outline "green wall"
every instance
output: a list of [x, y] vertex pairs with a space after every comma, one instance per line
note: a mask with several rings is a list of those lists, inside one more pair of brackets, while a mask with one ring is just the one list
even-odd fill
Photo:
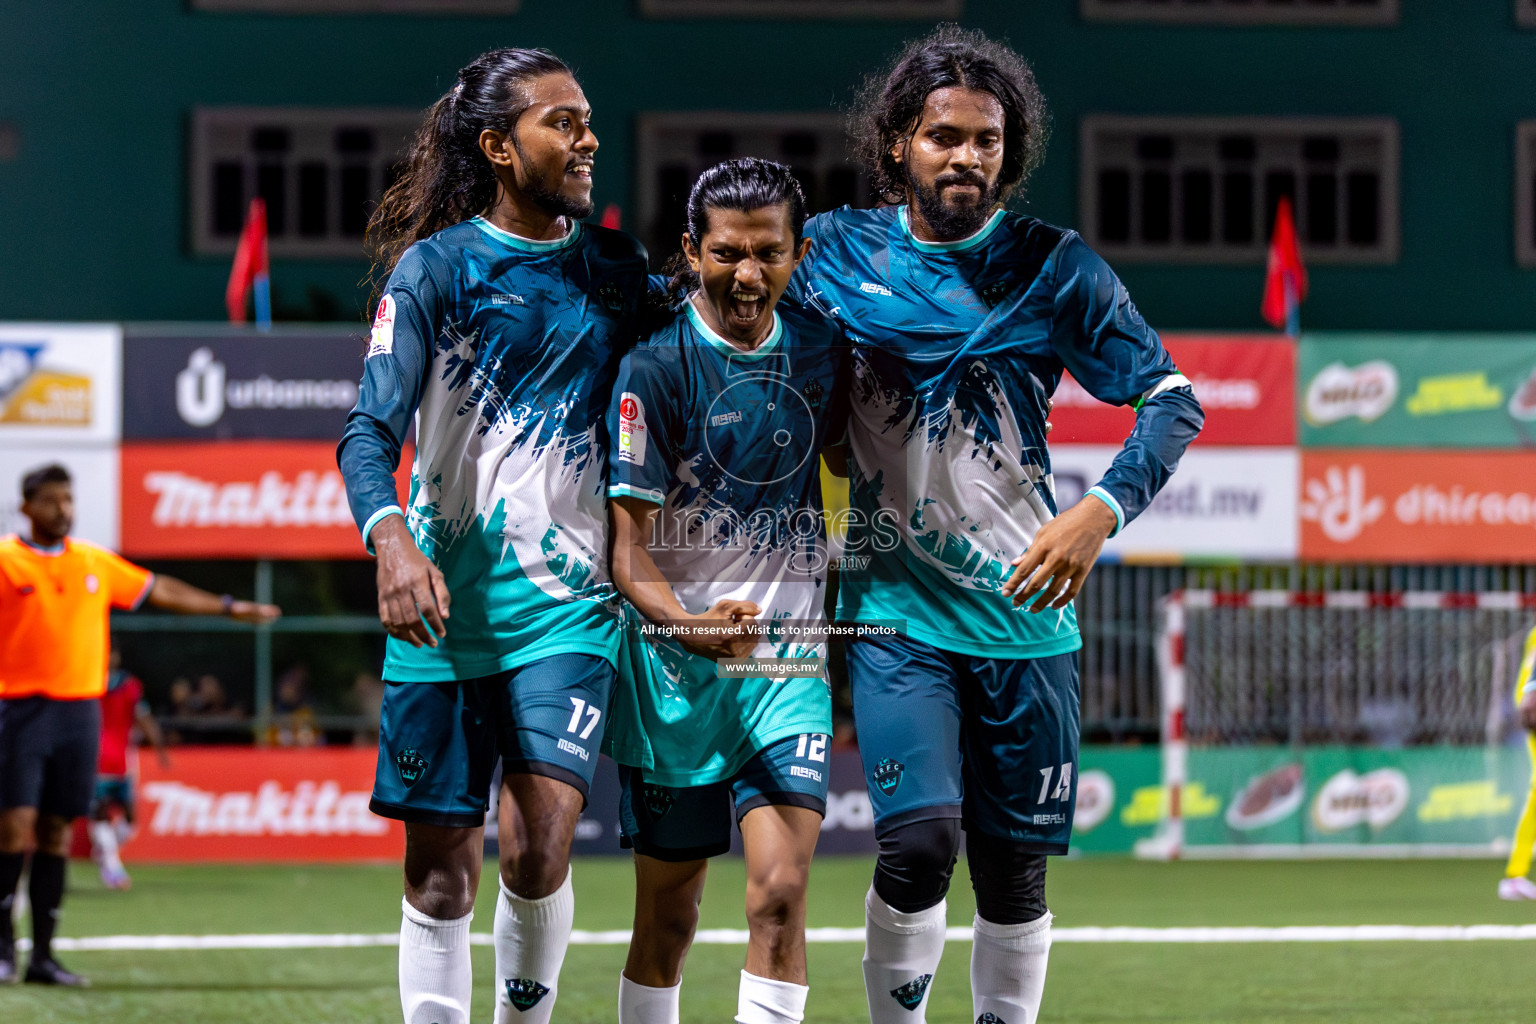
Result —
[[[20, 130], [19, 156], [0, 165], [0, 319], [220, 319], [227, 260], [190, 256], [186, 239], [186, 124], [194, 104], [427, 105], [475, 53], [500, 44], [549, 46], [577, 67], [594, 107], [601, 142], [596, 199], [631, 206], [628, 171], [634, 115], [645, 110], [735, 107], [745, 110], [819, 109], [845, 101], [853, 84], [921, 23], [652, 21], [639, 19], [630, 0], [525, 0], [521, 14], [501, 19], [285, 16], [192, 12], [182, 0], [13, 0], [0, 6], [0, 117]], [[1303, 322], [1308, 329], [1529, 330], [1536, 297], [1536, 272], [1515, 267], [1511, 238], [1514, 122], [1536, 115], [1536, 32], [1514, 28], [1509, 0], [1456, 3], [1404, 0], [1400, 25], [1383, 28], [1235, 28], [1095, 24], [1081, 20], [1075, 0], [967, 0], [965, 23], [1005, 34], [1032, 59], [1056, 118], [1056, 136], [1026, 209], [1055, 223], [1076, 223], [1077, 122], [1088, 113], [1390, 115], [1400, 121], [1402, 255], [1393, 267], [1315, 267]], [[1150, 321], [1172, 329], [1257, 329], [1262, 267], [1142, 266], [1119, 268]], [[277, 305], [303, 309], [313, 288], [330, 294], [344, 315], [361, 309], [363, 262], [278, 261], [273, 273]]]

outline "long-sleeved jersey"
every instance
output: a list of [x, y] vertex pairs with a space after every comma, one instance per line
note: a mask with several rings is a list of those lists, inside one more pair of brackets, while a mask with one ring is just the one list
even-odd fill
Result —
[[[756, 621], [765, 629], [753, 655], [760, 658], [825, 657], [825, 644], [817, 631], [823, 623], [828, 554], [820, 483], [820, 450], [842, 438], [847, 408], [846, 347], [836, 327], [817, 314], [779, 303], [770, 335], [754, 350], [744, 351], [712, 330], [689, 300], [677, 317], [624, 357], [610, 410], [610, 497], [635, 497], [660, 506], [649, 553], [686, 612], [698, 614], [726, 599], [753, 601], [762, 610]], [[649, 781], [690, 787], [730, 777], [756, 752], [787, 736], [831, 731], [831, 696], [824, 678], [716, 678], [716, 663], [661, 637], [644, 635], [637, 620], [631, 627], [629, 665], [620, 667], [621, 693], [615, 697], [608, 738], [616, 760], [646, 768]]]
[[606, 571], [606, 437], [603, 422], [620, 352], [631, 342], [647, 279], [643, 249], [623, 233], [576, 224], [563, 240], [529, 241], [476, 218], [439, 232], [407, 250], [389, 279], [374, 323], [357, 404], [350, 414], [337, 454], [352, 510], [365, 539], [380, 518], [400, 511], [393, 476], [414, 417], [417, 442], [406, 519], [420, 549], [443, 571], [452, 598], [446, 638], [434, 649], [389, 639], [384, 676], [395, 682], [477, 678], [559, 653], [583, 653], [615, 659], [619, 640], [613, 590]]
[[1151, 502], [1204, 422], [1190, 388], [1109, 267], [1073, 232], [1000, 210], [970, 239], [926, 244], [912, 236], [905, 206], [862, 211], [845, 208], [812, 219], [806, 228], [814, 247], [796, 274], [793, 290], [842, 325], [853, 347], [854, 385], [849, 429], [851, 504], [847, 554], [871, 556], [868, 570], [843, 572], [838, 618], [853, 622], [899, 621], [913, 637], [945, 650], [986, 657], [1033, 658], [1071, 651], [1081, 646], [1073, 609], [1035, 614], [1017, 610], [999, 590], [1038, 530], [1058, 513], [1046, 443], [1047, 402], [1066, 369], [1099, 400], [1138, 408], [1137, 424], [1109, 471], [1091, 491], [1114, 511], [1119, 530]]

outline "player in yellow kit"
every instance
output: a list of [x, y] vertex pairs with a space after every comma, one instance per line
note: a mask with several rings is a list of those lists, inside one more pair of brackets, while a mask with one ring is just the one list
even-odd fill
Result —
[[[1531, 866], [1533, 847], [1536, 843], [1536, 771], [1533, 771], [1532, 788], [1518, 823], [1504, 878], [1499, 881], [1498, 896], [1506, 900], [1536, 900], [1536, 885], [1527, 876]], [[1526, 638], [1515, 695], [1522, 725], [1527, 731], [1527, 743], [1531, 751], [1533, 764], [1536, 768], [1536, 684], [1532, 678], [1533, 665], [1536, 661], [1536, 628]]]

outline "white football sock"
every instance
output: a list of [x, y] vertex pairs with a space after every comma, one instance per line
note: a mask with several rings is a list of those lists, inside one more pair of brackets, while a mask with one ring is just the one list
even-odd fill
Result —
[[535, 900], [526, 900], [511, 892], [498, 877], [500, 891], [493, 926], [493, 941], [497, 974], [497, 1002], [494, 1024], [546, 1024], [550, 1021], [557, 995], [559, 974], [573, 926], [574, 900], [570, 871], [554, 894]]
[[120, 859], [118, 835], [113, 823], [109, 821], [90, 821], [88, 829], [92, 845], [93, 857], [101, 868], [121, 873], [124, 869]]
[[738, 998], [737, 1024], [798, 1024], [803, 1021], [809, 986], [759, 977], [742, 970]]
[[680, 1024], [680, 993], [681, 983], [668, 987], [649, 987], [632, 981], [621, 973], [618, 1006], [618, 1024]]
[[439, 920], [424, 914], [402, 899], [402, 920], [399, 953], [399, 984], [405, 1024], [468, 1024], [472, 991], [469, 928], [473, 912], [457, 919]]
[[871, 887], [866, 898], [866, 946], [863, 968], [871, 1024], [925, 1024], [929, 986], [942, 956], [945, 935], [947, 903], [941, 900], [936, 906], [913, 913], [903, 913], [888, 906]]
[[974, 1014], [978, 1024], [1036, 1024], [1043, 995], [1051, 937], [1052, 915], [1048, 912], [1036, 920], [1020, 924], [1000, 925], [975, 917], [971, 972]]

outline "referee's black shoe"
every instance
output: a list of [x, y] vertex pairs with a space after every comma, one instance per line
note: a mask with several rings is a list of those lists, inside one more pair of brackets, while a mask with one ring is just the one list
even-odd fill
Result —
[[29, 963], [24, 979], [26, 983], [62, 986], [66, 987], [85, 988], [91, 986], [87, 979], [65, 969], [52, 959], [34, 960]]

